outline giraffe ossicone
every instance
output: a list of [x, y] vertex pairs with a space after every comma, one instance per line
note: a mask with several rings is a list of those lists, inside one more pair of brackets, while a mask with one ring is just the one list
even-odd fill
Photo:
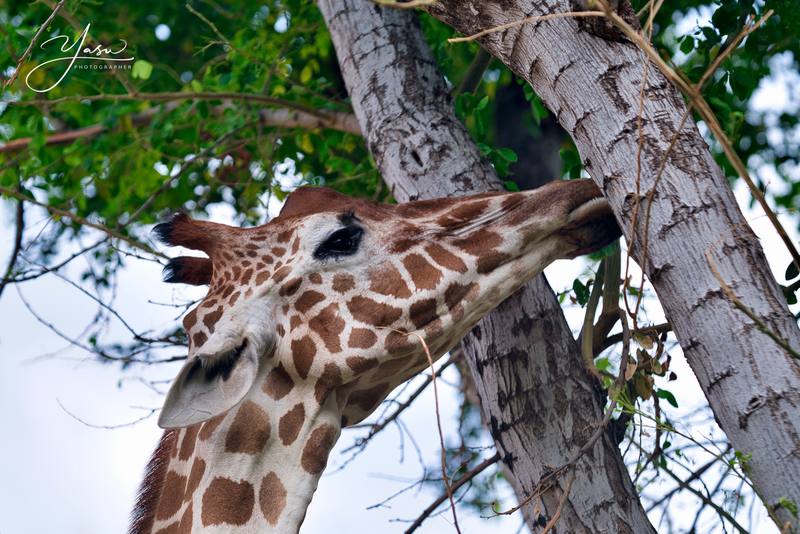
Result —
[[621, 235], [609, 207], [594, 184], [587, 180], [551, 183], [534, 191], [486, 194], [388, 205], [348, 197], [325, 188], [300, 188], [289, 196], [279, 216], [261, 227], [237, 228], [177, 215], [154, 230], [163, 242], [204, 252], [208, 256], [172, 258], [165, 270], [165, 281], [209, 286], [208, 295], [182, 320], [190, 343], [188, 359], [169, 389], [158, 424], [167, 429], [149, 465], [132, 521], [132, 534], [297, 532], [342, 427], [364, 420], [395, 387], [429, 365], [420, 337], [436, 359], [454, 346], [479, 319], [555, 259], [568, 258], [601, 248]]

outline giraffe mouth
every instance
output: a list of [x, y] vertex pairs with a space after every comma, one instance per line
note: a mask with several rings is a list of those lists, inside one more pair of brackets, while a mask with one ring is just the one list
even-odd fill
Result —
[[610, 244], [620, 237], [621, 232], [610, 206], [605, 198], [601, 196], [596, 196], [583, 202], [573, 209], [568, 215], [566, 225], [557, 233], [570, 243], [572, 249], [566, 256], [570, 258], [594, 252]]
[[613, 217], [613, 213], [607, 201], [603, 196], [596, 197], [584, 202], [570, 212], [568, 216], [568, 226], [574, 225], [579, 226], [593, 221], [611, 216]]

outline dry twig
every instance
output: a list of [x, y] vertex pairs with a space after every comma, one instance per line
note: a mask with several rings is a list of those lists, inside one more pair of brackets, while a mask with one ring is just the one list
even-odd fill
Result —
[[52, 8], [52, 12], [45, 21], [39, 28], [27, 48], [19, 59], [14, 71], [4, 85], [4, 89], [10, 87], [16, 79], [23, 64], [31, 54], [33, 48], [41, 35], [50, 24], [57, 14], [65, 4], [66, 0], [60, 0], [60, 2]]

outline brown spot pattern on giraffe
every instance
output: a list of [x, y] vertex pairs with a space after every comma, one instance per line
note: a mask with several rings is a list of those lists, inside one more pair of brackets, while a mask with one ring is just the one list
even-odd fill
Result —
[[186, 315], [183, 320], [183, 325], [185, 330], [188, 331], [196, 324], [197, 320], [198, 309], [196, 307]]
[[345, 293], [355, 287], [355, 284], [353, 276], [346, 274], [341, 273], [334, 276], [333, 281], [332, 288], [337, 292], [341, 293]]
[[303, 403], [297, 403], [294, 407], [287, 412], [280, 418], [278, 428], [278, 433], [282, 443], [286, 446], [290, 445], [296, 440], [305, 419], [305, 409]]
[[387, 336], [384, 343], [384, 348], [391, 354], [405, 351], [412, 347], [418, 341], [416, 337], [407, 333], [403, 330], [399, 331], [391, 331]]
[[225, 450], [229, 452], [251, 454], [258, 454], [263, 450], [270, 436], [271, 431], [269, 419], [267, 413], [253, 401], [245, 400], [239, 408], [226, 436], [225, 445]]
[[190, 501], [199, 486], [206, 467], [205, 461], [201, 458], [195, 458], [192, 465], [185, 492], [184, 501]]
[[402, 310], [393, 306], [388, 305], [363, 296], [355, 296], [347, 302], [347, 306], [350, 312], [355, 319], [364, 323], [382, 327], [389, 326], [399, 319], [402, 314]]
[[304, 470], [311, 474], [318, 474], [323, 471], [327, 463], [328, 455], [335, 442], [336, 436], [336, 431], [332, 425], [324, 424], [313, 430], [303, 449], [301, 456], [301, 465]]
[[201, 520], [204, 526], [227, 524], [232, 525], [244, 525], [252, 515], [255, 499], [253, 486], [247, 481], [238, 482], [222, 477], [215, 477], [204, 493], [202, 499], [202, 507]]
[[461, 273], [467, 273], [467, 267], [463, 260], [440, 245], [433, 243], [429, 243], [425, 245], [424, 249], [437, 264], [447, 269]]
[[197, 332], [191, 338], [193, 346], [196, 348], [201, 346], [208, 340], [207, 335], [203, 332]]
[[196, 441], [201, 425], [200, 423], [184, 428], [184, 433], [179, 452], [179, 459], [184, 461], [189, 459], [192, 455], [194, 451]]
[[302, 314], [306, 313], [317, 304], [325, 300], [325, 296], [320, 292], [313, 290], [307, 290], [295, 301], [295, 309]]
[[163, 528], [159, 529], [155, 534], [180, 534], [179, 531], [180, 525], [178, 521], [176, 521]]
[[480, 274], [486, 274], [492, 271], [510, 259], [510, 255], [500, 252], [491, 252], [479, 258], [477, 264], [477, 272]]
[[468, 284], [462, 284], [454, 282], [448, 286], [445, 292], [445, 303], [449, 309], [452, 309], [464, 300], [476, 296], [478, 290], [478, 286], [475, 282]]
[[374, 358], [366, 358], [359, 356], [354, 356], [346, 358], [346, 362], [348, 366], [358, 375], [370, 370], [378, 365], [378, 360]]
[[178, 534], [191, 534], [192, 530], [193, 518], [193, 507], [191, 502], [189, 504], [184, 512], [181, 517], [180, 524], [178, 530]]
[[371, 329], [357, 328], [353, 328], [350, 333], [348, 341], [348, 346], [351, 348], [359, 348], [366, 349], [372, 347], [377, 341], [377, 336]]
[[297, 340], [292, 340], [291, 345], [292, 356], [295, 368], [299, 376], [303, 379], [307, 378], [310, 369], [317, 349], [315, 344], [309, 336], [304, 336]]
[[369, 289], [374, 292], [380, 294], [403, 299], [410, 297], [412, 294], [406, 283], [403, 279], [401, 274], [393, 265], [388, 265], [380, 269], [374, 269], [369, 275], [370, 284]]
[[325, 366], [322, 374], [315, 385], [315, 397], [318, 403], [322, 404], [332, 389], [342, 384], [341, 371], [337, 365], [332, 363], [327, 363]]
[[212, 312], [207, 313], [203, 318], [203, 324], [208, 328], [209, 332], [214, 333], [214, 327], [222, 316], [222, 306], [218, 306], [217, 309]]
[[228, 412], [224, 412], [208, 420], [202, 424], [202, 428], [199, 434], [199, 439], [202, 441], [209, 439], [213, 434], [216, 429], [222, 422], [226, 416]]
[[327, 350], [332, 353], [336, 353], [341, 351], [340, 336], [345, 327], [345, 322], [338, 314], [338, 304], [332, 303], [324, 308], [314, 317], [308, 323], [310, 328], [320, 336]]
[[262, 387], [263, 391], [275, 400], [279, 400], [286, 396], [291, 391], [294, 386], [294, 382], [281, 363], [271, 370], [266, 379]]
[[302, 278], [293, 278], [288, 281], [280, 288], [279, 293], [280, 296], [292, 296], [300, 287], [302, 282]]
[[415, 253], [410, 253], [402, 259], [402, 263], [407, 270], [411, 277], [413, 282], [418, 289], [435, 289], [439, 282], [442, 276], [442, 272], [429, 262], [426, 258], [419, 254]]
[[159, 520], [168, 519], [178, 512], [181, 506], [187, 481], [187, 477], [180, 475], [173, 471], [168, 471], [164, 480], [158, 506], [155, 517]]
[[272, 277], [275, 282], [281, 282], [287, 276], [291, 273], [291, 268], [287, 266], [278, 268], [274, 273]]
[[278, 476], [274, 472], [270, 472], [262, 478], [259, 493], [259, 505], [263, 515], [267, 522], [271, 525], [276, 525], [286, 504], [287, 491]]
[[414, 303], [410, 307], [409, 318], [416, 328], [421, 329], [433, 321], [437, 318], [436, 310], [437, 306], [436, 299], [424, 299]]
[[473, 232], [462, 238], [455, 240], [454, 243], [457, 247], [474, 256], [480, 256], [501, 244], [503, 240], [499, 235], [488, 229], [482, 228]]
[[436, 221], [438, 225], [448, 228], [461, 226], [474, 220], [485, 211], [489, 204], [488, 199], [459, 205], [450, 210]]

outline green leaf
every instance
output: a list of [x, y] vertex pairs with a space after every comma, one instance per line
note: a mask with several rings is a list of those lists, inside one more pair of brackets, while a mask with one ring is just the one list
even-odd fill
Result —
[[681, 40], [679, 49], [682, 53], [687, 54], [694, 50], [695, 46], [695, 39], [691, 35], [687, 35]]
[[598, 370], [602, 372], [608, 372], [611, 368], [611, 363], [609, 359], [605, 357], [601, 357], [603, 358], [599, 358], [595, 361], [595, 365]]
[[506, 190], [512, 192], [516, 192], [520, 191], [520, 189], [518, 185], [513, 181], [509, 180], [503, 182], [503, 184]]
[[531, 110], [533, 114], [534, 120], [538, 126], [541, 122], [541, 121], [549, 116], [549, 112], [541, 100], [536, 94], [531, 101]]
[[149, 79], [152, 73], [153, 69], [153, 65], [149, 62], [145, 60], [136, 60], [133, 65], [131, 73], [132, 77], [140, 79], [145, 80]]
[[655, 391], [656, 396], [667, 401], [671, 405], [676, 408], [679, 407], [676, 399], [674, 395], [670, 391], [662, 389], [659, 389]]
[[308, 83], [313, 75], [312, 69], [309, 65], [305, 65], [301, 71], [300, 75], [300, 79], [301, 83], [306, 84]]
[[501, 148], [496, 151], [499, 156], [505, 160], [509, 162], [515, 162], [519, 159], [515, 151], [509, 148]]
[[794, 261], [791, 261], [787, 267], [785, 273], [785, 277], [786, 281], [790, 281], [799, 276], [800, 274], [800, 270], [798, 270], [798, 267]]
[[475, 108], [476, 111], [479, 111], [487, 107], [489, 101], [489, 97], [487, 96], [483, 96], [478, 103]]
[[791, 513], [793, 517], [798, 517], [798, 506], [795, 502], [790, 499], [786, 497], [779, 498], [776, 506], [774, 507], [776, 508], [780, 507], [785, 509]]
[[573, 291], [575, 292], [576, 298], [578, 302], [581, 306], [585, 305], [588, 301], [590, 292], [586, 285], [583, 284], [579, 279], [575, 279], [573, 283]]
[[782, 292], [783, 292], [788, 304], [793, 305], [798, 302], [797, 296], [790, 286], [785, 286], [781, 285]]

